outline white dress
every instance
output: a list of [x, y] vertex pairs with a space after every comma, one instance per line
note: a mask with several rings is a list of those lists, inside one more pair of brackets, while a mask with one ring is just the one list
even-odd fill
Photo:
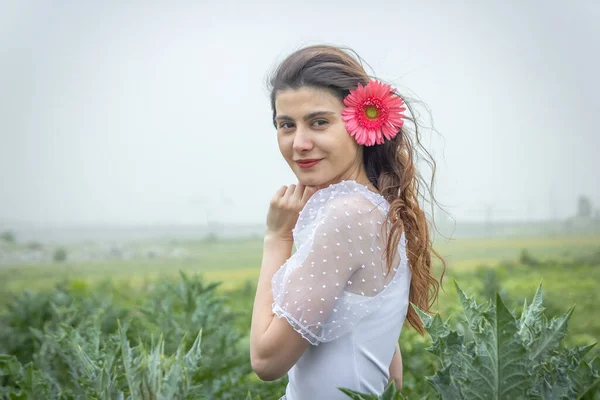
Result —
[[390, 206], [383, 197], [354, 181], [343, 181], [315, 192], [301, 212], [293, 232], [296, 251], [272, 277], [273, 304], [272, 311], [279, 318], [286, 318], [290, 325], [312, 344], [302, 355], [288, 373], [289, 380], [283, 400], [349, 399], [338, 387], [343, 387], [366, 393], [381, 395], [389, 379], [389, 367], [408, 310], [411, 275], [406, 254], [406, 240], [404, 232], [394, 256], [393, 270], [387, 275], [385, 257], [386, 241], [389, 225], [385, 219]]

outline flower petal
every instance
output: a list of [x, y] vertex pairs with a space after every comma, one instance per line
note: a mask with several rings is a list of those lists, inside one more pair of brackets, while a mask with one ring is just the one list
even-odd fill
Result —
[[358, 122], [356, 118], [349, 120], [346, 125], [346, 129], [349, 131], [355, 131], [358, 127]]

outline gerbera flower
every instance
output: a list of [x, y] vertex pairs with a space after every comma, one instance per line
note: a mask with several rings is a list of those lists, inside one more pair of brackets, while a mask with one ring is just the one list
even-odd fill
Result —
[[357, 90], [350, 90], [350, 92], [344, 99], [345, 108], [342, 113], [342, 118], [346, 124], [346, 128], [359, 144], [367, 146], [384, 143], [384, 138], [388, 140], [393, 139], [403, 125], [405, 116], [401, 113], [406, 110], [403, 100], [395, 94], [395, 90], [390, 86], [377, 81], [370, 81], [365, 87], [359, 83]]

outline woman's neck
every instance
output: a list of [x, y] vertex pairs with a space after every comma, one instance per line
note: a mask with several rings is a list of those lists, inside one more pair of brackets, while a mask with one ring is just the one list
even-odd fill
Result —
[[352, 171], [349, 171], [345, 174], [344, 174], [325, 185], [320, 186], [319, 188], [326, 187], [332, 184], [338, 183], [345, 180], [352, 180], [366, 187], [370, 190], [376, 193], [380, 193], [378, 189], [371, 183], [368, 177], [364, 166], [360, 165], [358, 168]]

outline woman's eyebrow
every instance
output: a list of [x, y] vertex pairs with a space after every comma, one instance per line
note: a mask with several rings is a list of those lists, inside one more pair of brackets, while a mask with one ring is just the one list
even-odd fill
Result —
[[336, 113], [329, 111], [317, 111], [306, 115], [303, 119], [306, 121], [307, 121], [315, 117], [323, 115], [332, 115]]
[[[329, 111], [318, 111], [307, 114], [302, 118], [306, 121], [318, 116], [325, 115], [332, 115], [336, 113]], [[274, 118], [277, 120], [286, 120], [293, 121], [293, 118], [289, 116], [285, 115], [281, 115]]]

